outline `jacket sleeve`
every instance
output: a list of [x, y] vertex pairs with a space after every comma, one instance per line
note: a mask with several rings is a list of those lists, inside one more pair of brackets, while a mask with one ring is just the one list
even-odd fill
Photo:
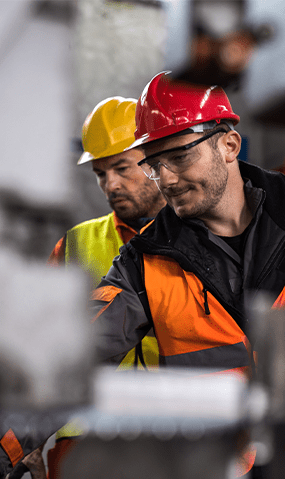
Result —
[[137, 293], [131, 283], [125, 266], [121, 256], [116, 256], [113, 262], [113, 265], [96, 289], [92, 292], [91, 297], [92, 332], [94, 336], [95, 350], [96, 360], [101, 363], [105, 362], [119, 364], [126, 354], [139, 343], [148, 332], [152, 326], [150, 320], [147, 316]]
[[6, 423], [10, 423], [10, 413], [8, 416], [4, 415], [0, 416], [1, 421], [0, 452], [0, 479], [4, 479], [23, 458], [43, 445], [49, 437], [50, 437], [61, 427], [67, 422], [68, 412], [62, 411], [52, 412], [41, 414], [34, 414], [28, 411], [23, 413], [23, 415], [19, 414], [20, 420], [20, 426], [15, 425], [9, 428], [4, 428], [3, 424], [5, 419]]
[[29, 454], [37, 448], [44, 443], [47, 437], [44, 438], [40, 431], [39, 433], [35, 432], [30, 434], [16, 435], [12, 429], [9, 429], [2, 437], [0, 441], [0, 479], [4, 479], [8, 473], [10, 473], [15, 468], [19, 468], [20, 462], [27, 454]]

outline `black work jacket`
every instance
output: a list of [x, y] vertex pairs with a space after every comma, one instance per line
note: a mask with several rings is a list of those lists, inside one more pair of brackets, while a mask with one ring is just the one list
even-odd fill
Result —
[[[136, 236], [120, 250], [121, 254], [114, 261], [113, 266], [100, 284], [99, 288], [110, 286], [122, 291], [107, 307], [105, 300], [93, 303], [93, 314], [98, 316], [97, 324], [112, 328], [112, 334], [98, 336], [98, 358], [103, 361], [108, 360], [117, 362], [121, 354], [125, 354], [130, 347], [138, 343], [152, 324], [146, 298], [143, 303], [143, 309], [139, 299], [143, 297], [143, 282], [140, 268], [143, 255], [158, 255], [174, 259], [184, 271], [193, 273], [203, 283], [205, 291], [209, 291], [237, 323], [242, 330], [247, 332], [247, 314], [246, 303], [247, 291], [252, 296], [261, 291], [269, 291], [274, 302], [285, 286], [285, 176], [280, 173], [267, 171], [256, 166], [240, 162], [240, 170], [245, 182], [245, 189], [248, 203], [253, 213], [253, 219], [247, 233], [242, 261], [238, 256], [223, 240], [210, 233], [201, 220], [181, 220], [168, 205], [162, 209], [152, 224], [141, 234]], [[131, 262], [136, 265], [136, 269], [130, 266]], [[133, 278], [140, 275], [140, 281]], [[133, 273], [139, 271], [139, 275]]]

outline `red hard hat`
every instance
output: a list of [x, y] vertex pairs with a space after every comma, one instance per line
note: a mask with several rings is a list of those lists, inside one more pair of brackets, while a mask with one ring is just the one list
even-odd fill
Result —
[[223, 120], [229, 120], [235, 125], [239, 122], [240, 118], [238, 115], [234, 114], [227, 96], [223, 89], [218, 86], [206, 86], [172, 81], [168, 75], [169, 72], [161, 72], [154, 77], [145, 87], [138, 101], [136, 109], [136, 120], [135, 141], [132, 145], [132, 148], [154, 140], [160, 139], [199, 124], [215, 120], [218, 124]]

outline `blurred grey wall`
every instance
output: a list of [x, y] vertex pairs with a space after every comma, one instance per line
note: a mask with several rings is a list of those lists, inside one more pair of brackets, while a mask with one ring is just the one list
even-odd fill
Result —
[[[95, 106], [98, 102], [108, 97], [118, 95], [129, 97], [138, 98], [144, 87], [153, 76], [164, 68], [166, 28], [165, 16], [162, 9], [154, 6], [146, 5], [135, 5], [127, 3], [106, 2], [102, 0], [81, 0], [77, 3], [78, 13], [73, 42], [76, 70], [76, 84], [77, 96], [75, 137], [80, 138], [82, 125], [86, 116]], [[105, 214], [111, 211], [103, 195], [98, 188], [95, 176], [91, 171], [91, 164], [75, 166], [80, 153], [78, 151], [73, 153], [74, 187], [74, 193], [78, 207], [76, 218], [80, 221]]]

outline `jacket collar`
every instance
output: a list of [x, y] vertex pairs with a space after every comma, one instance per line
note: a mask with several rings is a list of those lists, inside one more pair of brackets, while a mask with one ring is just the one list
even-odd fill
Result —
[[284, 213], [285, 209], [285, 175], [279, 172], [266, 170], [254, 165], [241, 161], [240, 160], [239, 164], [242, 177], [251, 180], [252, 186], [255, 187], [260, 188], [265, 191], [266, 195], [264, 203], [264, 208], [272, 219], [281, 229], [285, 230], [285, 217]]

